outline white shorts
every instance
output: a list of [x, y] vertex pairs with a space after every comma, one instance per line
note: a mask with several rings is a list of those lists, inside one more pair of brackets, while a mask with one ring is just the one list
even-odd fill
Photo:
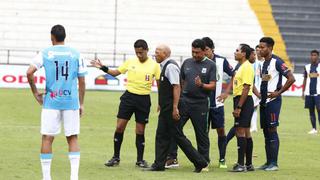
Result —
[[60, 134], [61, 130], [61, 122], [63, 122], [64, 129], [65, 135], [66, 136], [76, 135], [80, 133], [80, 119], [79, 110], [64, 110], [46, 109], [42, 109], [41, 118], [41, 134], [44, 135], [49, 135], [54, 136]]

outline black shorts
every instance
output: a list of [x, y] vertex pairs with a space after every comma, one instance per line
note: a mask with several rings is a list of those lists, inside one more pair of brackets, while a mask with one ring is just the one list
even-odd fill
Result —
[[[246, 100], [242, 106], [240, 114], [240, 117], [236, 118], [234, 118], [234, 126], [237, 127], [250, 128], [252, 115], [253, 115], [254, 107], [253, 100], [252, 96], [248, 96]], [[237, 107], [240, 99], [240, 96], [235, 96], [233, 100], [234, 104], [234, 109]]]
[[135, 114], [135, 118], [136, 122], [144, 124], [148, 123], [150, 110], [151, 104], [150, 95], [139, 95], [131, 93], [127, 91], [125, 91], [125, 92], [120, 98], [120, 102], [119, 109], [117, 117], [121, 119], [131, 120], [130, 119], [133, 113]]
[[224, 106], [219, 106], [221, 107], [210, 107], [209, 114], [209, 123], [211, 124], [211, 128], [213, 129], [220, 128], [224, 128], [225, 123], [224, 110]]

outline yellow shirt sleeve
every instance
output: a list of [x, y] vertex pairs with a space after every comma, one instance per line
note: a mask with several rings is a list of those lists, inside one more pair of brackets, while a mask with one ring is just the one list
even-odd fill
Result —
[[161, 69], [160, 70], [160, 65], [158, 64], [156, 64], [156, 65], [155, 69], [156, 67], [155, 72], [155, 79], [158, 80], [160, 79]]
[[243, 78], [242, 80], [244, 85], [245, 84], [252, 86], [254, 81], [254, 71], [252, 66], [250, 65], [252, 64], [248, 64], [244, 70], [242, 74]]
[[124, 74], [128, 71], [129, 63], [130, 60], [126, 60], [123, 64], [118, 67], [118, 71], [122, 74]]

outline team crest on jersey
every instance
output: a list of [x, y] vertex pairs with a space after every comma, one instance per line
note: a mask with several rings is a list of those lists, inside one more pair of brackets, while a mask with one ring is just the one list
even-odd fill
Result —
[[271, 79], [271, 75], [269, 74], [262, 74], [262, 81], [269, 81]]
[[161, 81], [164, 81], [164, 76], [161, 76]]
[[207, 72], [207, 68], [202, 68], [202, 71], [200, 72], [205, 73]]
[[312, 72], [314, 73], [310, 73], [309, 76], [311, 78], [316, 78], [320, 75], [318, 73]]

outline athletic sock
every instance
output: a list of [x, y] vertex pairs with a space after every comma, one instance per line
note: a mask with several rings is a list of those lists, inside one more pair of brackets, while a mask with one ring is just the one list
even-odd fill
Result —
[[235, 135], [236, 128], [234, 127], [232, 127], [229, 131], [226, 137], [226, 144], [230, 143], [229, 142]]
[[[315, 129], [316, 129], [316, 117], [314, 108], [309, 108], [310, 122], [311, 120], [312, 128]], [[318, 114], [319, 116], [319, 113]]]
[[264, 128], [263, 130], [265, 141], [265, 146], [266, 158], [267, 162], [265, 163], [269, 164], [271, 160], [270, 159], [270, 141], [269, 132], [267, 128]]
[[272, 163], [276, 165], [277, 165], [278, 158], [279, 146], [280, 142], [279, 141], [278, 133], [276, 132], [270, 132], [270, 158], [271, 162], [269, 163]]
[[252, 160], [253, 146], [253, 142], [252, 138], [247, 138], [246, 141], [247, 141], [246, 150], [246, 164], [247, 166], [252, 164]]
[[121, 133], [115, 132], [114, 137], [114, 157], [119, 158], [120, 158], [120, 152], [121, 146], [123, 139], [123, 133]]
[[42, 154], [41, 152], [40, 156], [40, 160], [42, 169], [43, 180], [51, 180], [51, 165], [52, 157], [52, 153]]
[[220, 158], [218, 159], [223, 160], [225, 159], [226, 149], [226, 136], [222, 136], [220, 137], [219, 135], [218, 139], [218, 143], [219, 153]]
[[238, 164], [239, 164], [243, 166], [244, 164], [244, 158], [246, 146], [246, 138], [244, 137], [237, 137], [238, 154]]
[[80, 163], [80, 152], [69, 152], [69, 158], [71, 167], [70, 180], [78, 180], [79, 167]]
[[140, 161], [144, 160], [143, 159], [144, 150], [145, 144], [145, 138], [144, 134], [140, 135], [141, 134], [136, 134], [136, 140], [137, 156], [137, 162]]

